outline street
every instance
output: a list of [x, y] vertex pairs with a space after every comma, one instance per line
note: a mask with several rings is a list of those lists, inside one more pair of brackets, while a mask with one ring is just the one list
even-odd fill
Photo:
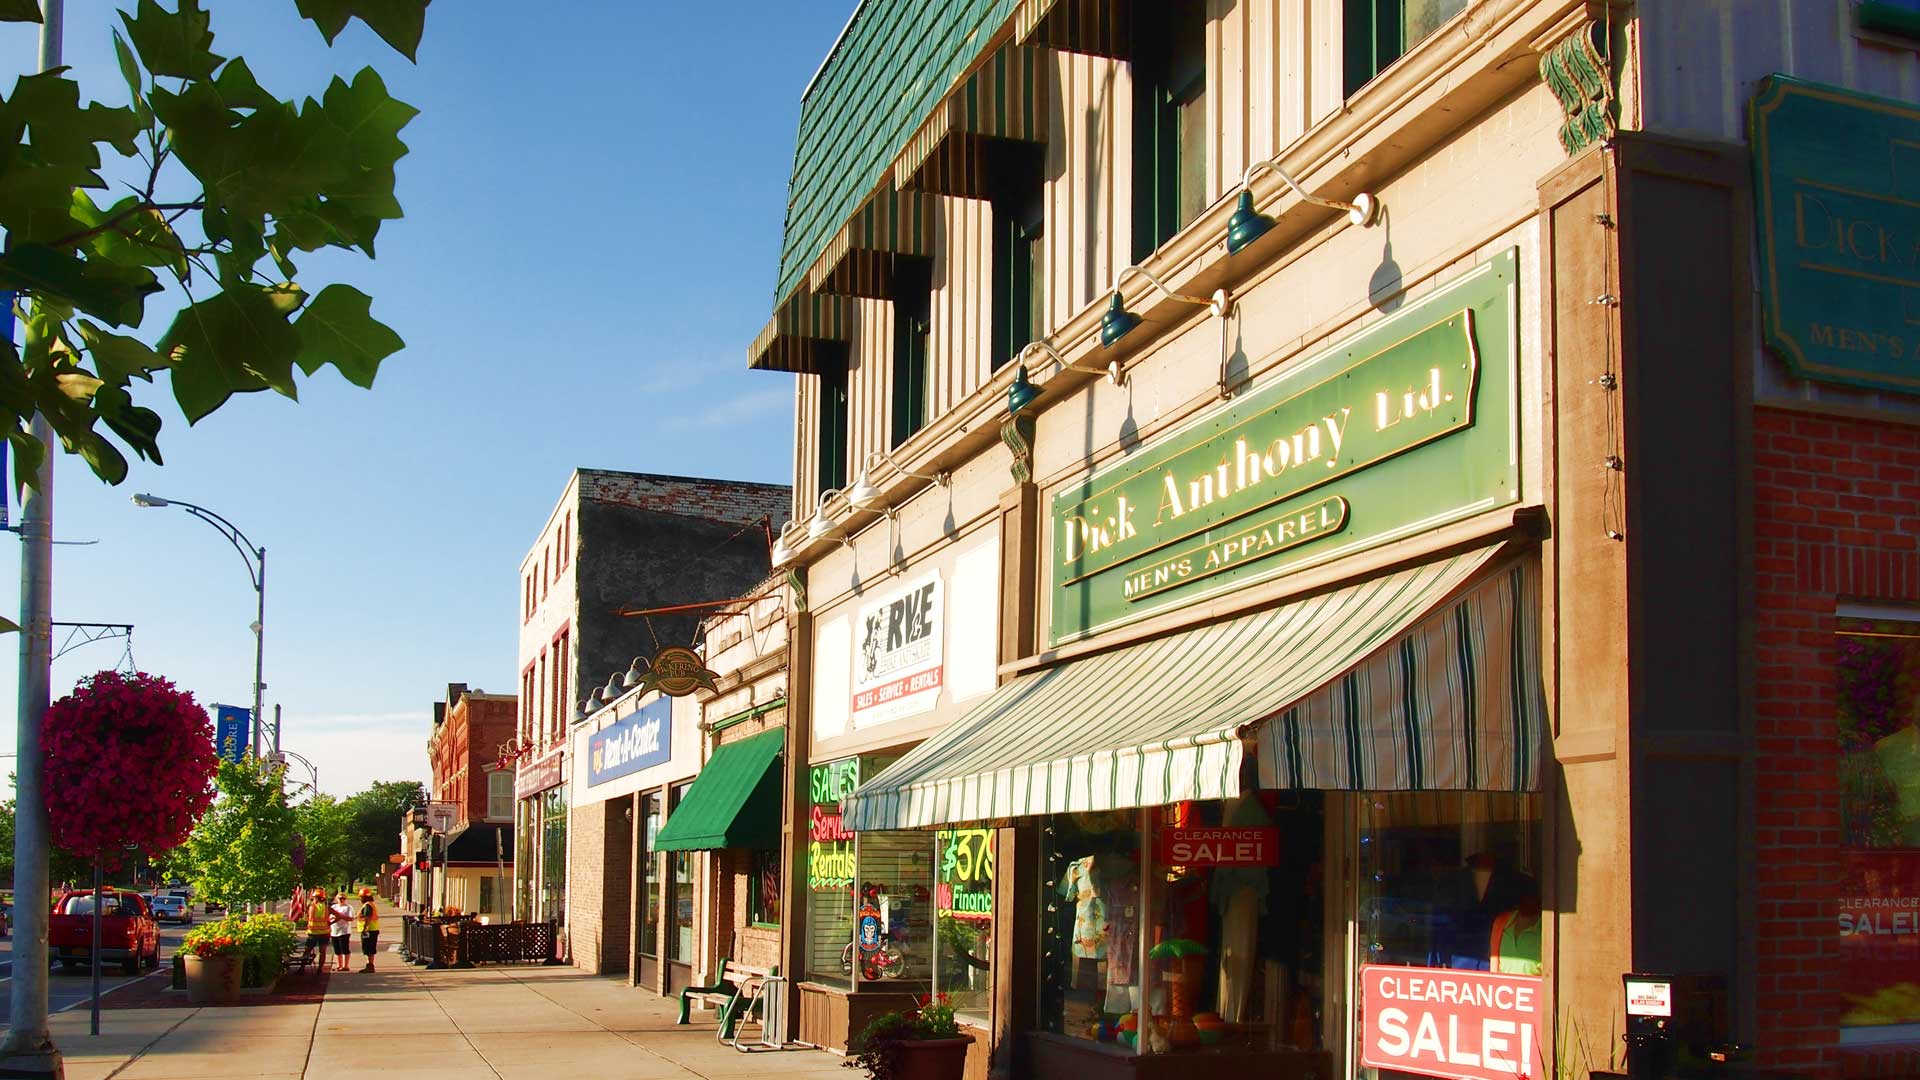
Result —
[[[171, 959], [190, 925], [165, 923], [160, 925], [160, 964], [156, 970], [137, 976], [122, 975], [118, 964], [103, 965], [101, 989], [104, 996], [118, 988], [143, 979], [165, 979], [171, 976]], [[49, 1013], [57, 1013], [72, 1009], [85, 1010], [91, 993], [90, 970], [86, 967], [69, 971], [54, 963], [49, 983]], [[10, 1017], [13, 938], [11, 934], [0, 940], [0, 1024]], [[194, 917], [196, 923], [208, 917], [197, 912]]]

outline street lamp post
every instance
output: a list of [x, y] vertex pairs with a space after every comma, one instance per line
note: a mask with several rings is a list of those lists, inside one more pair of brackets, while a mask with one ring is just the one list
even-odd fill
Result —
[[145, 493], [132, 495], [133, 504], [142, 507], [178, 507], [213, 526], [230, 542], [241, 556], [257, 595], [257, 615], [251, 628], [256, 636], [252, 733], [252, 757], [263, 757], [264, 726], [263, 699], [265, 684], [263, 680], [265, 571], [266, 553], [264, 547], [254, 545], [237, 527], [216, 513], [200, 506], [179, 500], [171, 500]]

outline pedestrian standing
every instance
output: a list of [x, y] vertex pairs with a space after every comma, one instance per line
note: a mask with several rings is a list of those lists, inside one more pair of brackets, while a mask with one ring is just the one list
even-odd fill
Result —
[[353, 912], [345, 892], [340, 891], [329, 908], [331, 945], [335, 958], [334, 970], [343, 973], [349, 971], [349, 960], [351, 948], [350, 934], [353, 921]]
[[361, 904], [359, 916], [363, 954], [366, 960], [362, 973], [371, 973], [375, 972], [374, 959], [378, 946], [379, 927], [378, 914], [373, 891], [369, 888], [363, 888], [360, 893]]
[[314, 888], [305, 905], [305, 920], [308, 932], [307, 947], [314, 955], [314, 961], [318, 969], [324, 970], [328, 964], [330, 925], [331, 921], [323, 889]]

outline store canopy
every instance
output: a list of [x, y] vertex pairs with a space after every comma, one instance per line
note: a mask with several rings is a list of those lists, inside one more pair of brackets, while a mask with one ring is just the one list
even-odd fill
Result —
[[700, 772], [655, 838], [653, 848], [657, 851], [703, 850], [727, 848], [777, 849], [780, 844], [781, 800], [781, 772], [779, 765], [785, 734], [784, 729], [773, 729], [718, 748]]
[[402, 863], [397, 866], [391, 875], [395, 878], [408, 877], [412, 871], [412, 863]]
[[1492, 546], [1228, 621], [1061, 664], [1014, 680], [842, 801], [843, 825], [854, 830], [896, 829], [1054, 813], [1128, 808], [1237, 795], [1247, 742], [1256, 744], [1263, 787], [1368, 790], [1538, 790], [1546, 735], [1538, 624], [1539, 570], [1532, 558], [1498, 563]]
[[976, 199], [991, 198], [997, 151], [1010, 144], [1038, 147], [1047, 137], [1049, 108], [1049, 55], [1043, 50], [1008, 45], [996, 51], [930, 114], [897, 157], [892, 170], [897, 188]]
[[449, 863], [493, 863], [500, 859], [512, 861], [514, 846], [511, 825], [490, 823], [468, 822], [448, 833], [440, 856]]

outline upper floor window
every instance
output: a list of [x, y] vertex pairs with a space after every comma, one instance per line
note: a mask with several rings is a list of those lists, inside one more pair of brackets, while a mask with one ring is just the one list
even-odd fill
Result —
[[1143, 261], [1202, 211], [1207, 204], [1206, 7], [1204, 0], [1174, 0], [1168, 3], [1134, 4], [1133, 115], [1134, 262]]
[[818, 436], [818, 492], [842, 488], [846, 485], [849, 448], [849, 411], [847, 374], [845, 370], [826, 370], [819, 374]]
[[929, 418], [932, 362], [931, 357], [931, 318], [932, 262], [927, 259], [902, 257], [895, 260], [891, 290], [894, 308], [892, 445], [897, 447], [926, 425]]
[[1044, 148], [1034, 144], [1005, 141], [996, 146], [992, 167], [993, 313], [991, 364], [996, 370], [1017, 355], [1023, 347], [1044, 335], [1044, 205], [1045, 201]]
[[1467, 0], [1345, 0], [1345, 93], [1350, 96], [1419, 42], [1465, 8]]
[[488, 773], [488, 791], [487, 818], [511, 820], [514, 812], [514, 774], [506, 769]]

